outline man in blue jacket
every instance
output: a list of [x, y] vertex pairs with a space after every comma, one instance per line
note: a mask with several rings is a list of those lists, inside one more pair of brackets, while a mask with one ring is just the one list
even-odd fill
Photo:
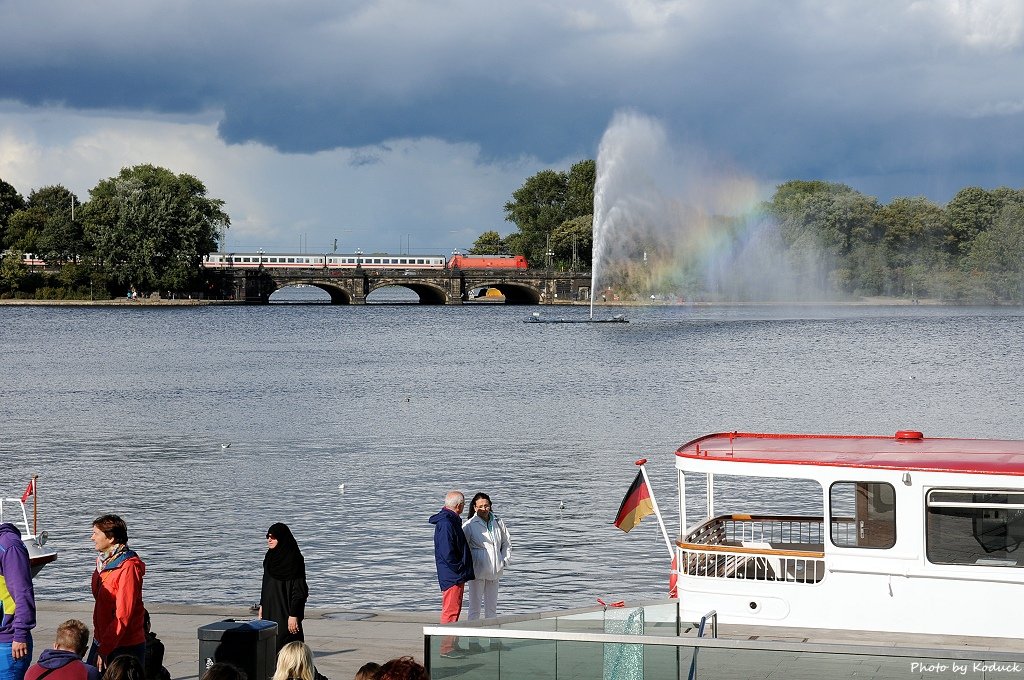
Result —
[[35, 603], [28, 551], [22, 539], [20, 530], [12, 524], [3, 522], [0, 526], [0, 601], [2, 608], [0, 619], [0, 680], [22, 680], [31, 662], [32, 650], [31, 630], [35, 627]]
[[[429, 518], [429, 522], [435, 526], [434, 539], [435, 558], [439, 585], [443, 595], [443, 605], [440, 619], [441, 623], [457, 622], [461, 613], [465, 584], [475, 578], [471, 554], [462, 527], [461, 515], [465, 501], [464, 494], [458, 491], [451, 491], [446, 494], [445, 505], [440, 511]], [[463, 653], [456, 646], [456, 638], [447, 637], [442, 640], [440, 652], [444, 656], [459, 656]]]

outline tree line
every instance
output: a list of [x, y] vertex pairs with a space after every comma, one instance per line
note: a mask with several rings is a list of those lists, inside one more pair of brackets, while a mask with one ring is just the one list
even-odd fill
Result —
[[[5, 254], [0, 262], [0, 297], [68, 298], [113, 297], [134, 289], [140, 292], [202, 293], [207, 285], [200, 266], [203, 257], [217, 248], [218, 241], [231, 222], [222, 200], [208, 197], [205, 185], [193, 176], [150, 165], [139, 165], [122, 169], [117, 176], [104, 179], [89, 191], [89, 199], [83, 203], [73, 192], [58, 184], [32, 190], [25, 199], [10, 184], [0, 179], [0, 245]], [[47, 262], [45, 272], [28, 268], [21, 257], [29, 252]]]
[[[713, 228], [739, 249], [752, 220], [770, 224], [773, 241], [796, 267], [813, 261], [820, 276], [836, 295], [934, 298], [951, 302], [1024, 302], [1024, 189], [966, 187], [943, 206], [922, 197], [897, 197], [884, 204], [841, 183], [795, 180], [779, 184], [772, 197], [746, 216], [712, 216]], [[206, 186], [195, 177], [151, 165], [137, 165], [97, 183], [84, 203], [62, 185], [45, 186], [24, 197], [0, 178], [0, 245], [6, 253], [0, 262], [0, 297], [76, 298], [121, 295], [127, 290], [202, 293], [208, 285], [200, 265], [231, 224], [222, 200], [207, 196]], [[517, 229], [503, 238], [497, 230], [484, 231], [469, 251], [476, 254], [501, 253], [526, 256], [532, 267], [589, 270], [592, 256], [596, 161], [583, 159], [565, 172], [545, 169], [528, 178], [504, 206], [505, 216]], [[657, 291], [694, 298], [710, 293], [692, 262], [693, 271], [677, 272], [673, 290]], [[33, 252], [51, 265], [42, 273], [25, 267], [21, 255]]]
[[[753, 220], [770, 224], [772, 239], [795, 267], [812, 260], [828, 288], [837, 296], [885, 296], [936, 299], [949, 302], [983, 303], [1000, 302], [1024, 303], [1024, 189], [964, 187], [945, 206], [921, 197], [897, 197], [884, 204], [843, 184], [821, 181], [792, 180], [779, 185], [770, 199], [745, 216], [711, 216], [713, 226], [738, 252]], [[503, 238], [495, 230], [482, 233], [470, 252], [503, 252], [526, 255], [532, 267], [544, 263], [562, 270], [589, 266], [593, 241], [593, 198], [596, 165], [590, 160], [578, 162], [567, 172], [544, 170], [527, 179], [505, 206], [505, 216], [518, 230]], [[694, 297], [709, 294], [697, 272], [680, 272], [676, 279], [684, 289], [663, 292]]]

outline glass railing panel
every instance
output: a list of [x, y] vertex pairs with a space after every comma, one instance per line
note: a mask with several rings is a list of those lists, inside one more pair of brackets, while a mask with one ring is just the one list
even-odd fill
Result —
[[[887, 656], [833, 652], [760, 650], [719, 648], [705, 648], [696, 650], [680, 648], [680, 678], [688, 678], [691, 664], [695, 667], [694, 680], [747, 680], [751, 678], [763, 678], [767, 680], [796, 679], [862, 680], [867, 677], [876, 680], [950, 680], [967, 676], [979, 680], [1012, 676], [1012, 669], [1008, 674], [1005, 669], [1014, 667], [1014, 663], [987, 662], [983, 660], [954, 660], [913, 656]], [[1024, 669], [1024, 664], [1017, 664], [1019, 671]], [[654, 680], [651, 675], [645, 680]]]
[[677, 636], [678, 605], [677, 600], [661, 604], [649, 605], [644, 606], [644, 629], [643, 634], [661, 636]]
[[[429, 649], [432, 678], [474, 678], [482, 680], [684, 680], [747, 680], [751, 678], [770, 680], [861, 680], [868, 678], [879, 680], [944, 680], [968, 676], [977, 680], [1011, 677], [1024, 673], [1024, 654], [1002, 654], [996, 662], [985, 657], [992, 652], [978, 652], [974, 659], [948, 659], [950, 650], [894, 649], [877, 654], [859, 653], [856, 647], [835, 645], [826, 646], [811, 644], [794, 647], [793, 643], [763, 643], [767, 648], [751, 648], [746, 641], [719, 640], [706, 647], [695, 647], [693, 638], [680, 638], [676, 644], [614, 642], [504, 638], [464, 635], [458, 638], [459, 652], [449, 656], [440, 655], [444, 636], [431, 635]], [[617, 622], [609, 622], [611, 628], [629, 627], [629, 616]], [[608, 631], [616, 636], [625, 633]], [[955, 655], [966, 655], [963, 649]]]
[[[531, 680], [599, 680], [608, 676], [604, 675], [605, 664], [603, 644], [597, 643], [566, 641], [558, 641], [557, 646], [557, 656], [554, 676], [549, 673], [537, 677]], [[623, 680], [627, 680], [628, 676], [622, 676]]]

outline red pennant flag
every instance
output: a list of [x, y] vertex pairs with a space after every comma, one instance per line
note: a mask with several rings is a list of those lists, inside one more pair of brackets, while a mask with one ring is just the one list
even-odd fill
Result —
[[30, 495], [31, 497], [35, 492], [34, 479], [31, 479], [23, 494], [21, 498], [22, 503], [26, 502]]
[[614, 525], [625, 532], [629, 531], [638, 524], [645, 516], [653, 514], [654, 510], [650, 492], [642, 473], [638, 471], [635, 479], [624, 497], [617, 514]]

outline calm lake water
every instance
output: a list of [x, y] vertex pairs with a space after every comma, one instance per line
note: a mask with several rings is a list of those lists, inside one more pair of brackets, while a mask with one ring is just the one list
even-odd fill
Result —
[[[274, 305], [230, 308], [88, 308], [0, 307], [0, 445], [5, 463], [2, 495], [19, 496], [32, 473], [40, 474], [40, 524], [61, 554], [35, 581], [39, 598], [87, 600], [94, 561], [89, 524], [99, 514], [116, 511], [128, 520], [132, 545], [147, 563], [146, 601], [251, 604], [258, 599], [266, 528], [276, 520], [290, 524], [306, 556], [312, 606], [416, 610], [439, 608], [428, 516], [437, 510], [447, 488], [488, 492], [513, 535], [513, 563], [501, 584], [500, 613], [592, 605], [596, 599], [663, 595], [667, 583], [667, 551], [652, 517], [626, 536], [610, 525], [640, 457], [645, 457], [672, 535], [678, 528], [673, 452], [680, 444], [707, 432], [733, 430], [883, 434], [914, 428], [933, 436], [1024, 438], [1022, 310], [915, 307], [660, 307], [628, 309], [629, 324], [534, 325], [521, 323], [533, 308]], [[750, 489], [727, 484], [718, 490], [719, 509], [759, 509], [800, 510], [810, 503], [802, 494], [771, 485]], [[583, 308], [548, 313], [585, 315]]]

